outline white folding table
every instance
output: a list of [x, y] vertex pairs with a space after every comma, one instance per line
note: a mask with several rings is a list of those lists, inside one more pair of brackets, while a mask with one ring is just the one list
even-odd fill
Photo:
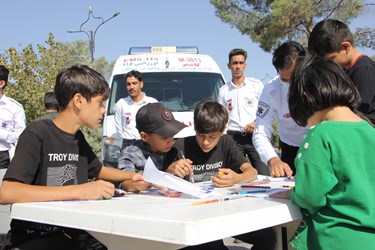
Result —
[[124, 249], [161, 249], [165, 250], [176, 249], [189, 245], [195, 245], [269, 227], [277, 227], [277, 249], [281, 249], [281, 229], [280, 225], [290, 223], [301, 218], [300, 209], [289, 200], [249, 197], [228, 201], [192, 206], [192, 199], [180, 197], [176, 198], [142, 194], [133, 194], [127, 197], [114, 198], [110, 200], [86, 201], [46, 202], [20, 203], [12, 205], [11, 216], [17, 219], [83, 229], [88, 231], [111, 250]]

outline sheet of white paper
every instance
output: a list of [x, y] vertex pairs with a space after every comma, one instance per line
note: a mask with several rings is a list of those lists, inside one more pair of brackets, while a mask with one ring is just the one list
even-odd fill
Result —
[[183, 179], [165, 172], [158, 170], [154, 164], [151, 158], [148, 158], [145, 165], [143, 175], [144, 180], [148, 182], [163, 186], [171, 189], [191, 195], [200, 198], [204, 198], [212, 196], [220, 195], [220, 194], [212, 191], [208, 191], [201, 188], [201, 187], [187, 181]]

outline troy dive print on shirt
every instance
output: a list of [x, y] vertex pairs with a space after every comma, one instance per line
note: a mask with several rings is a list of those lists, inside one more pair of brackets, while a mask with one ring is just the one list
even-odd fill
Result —
[[[47, 186], [62, 186], [67, 183], [72, 184], [78, 184], [77, 173], [77, 166], [76, 164], [79, 160], [79, 154], [66, 153], [52, 154], [52, 153], [47, 155], [50, 162], [55, 162], [53, 167], [48, 167], [47, 172]], [[56, 162], [60, 162], [65, 165], [60, 166], [56, 166]]]

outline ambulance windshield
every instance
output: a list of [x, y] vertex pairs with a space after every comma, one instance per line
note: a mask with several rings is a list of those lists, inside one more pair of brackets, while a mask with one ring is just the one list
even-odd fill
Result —
[[[156, 73], [142, 73], [144, 84], [143, 91], [148, 96], [152, 97], [165, 104], [172, 112], [193, 111], [198, 101], [206, 97], [210, 97], [217, 99], [220, 87], [225, 83], [221, 75], [217, 73], [195, 72], [158, 72]], [[109, 106], [107, 115], [113, 115], [115, 110], [115, 105], [118, 100], [128, 95], [125, 84], [124, 74], [114, 76], [111, 88], [111, 95], [108, 104]]]

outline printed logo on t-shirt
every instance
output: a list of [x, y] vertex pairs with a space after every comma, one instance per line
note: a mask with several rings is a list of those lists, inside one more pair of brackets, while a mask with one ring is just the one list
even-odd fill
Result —
[[216, 172], [205, 172], [205, 173], [198, 175], [198, 178], [195, 174], [194, 177], [195, 181], [203, 182], [204, 181], [210, 181], [211, 179], [211, 177], [216, 175]]
[[270, 107], [269, 105], [261, 101], [258, 104], [257, 116], [261, 117], [262, 118], [266, 116], [269, 111]]
[[66, 183], [73, 184], [78, 184], [77, 175], [77, 168], [78, 167], [73, 164], [66, 164], [66, 165], [59, 167], [49, 167], [47, 171], [47, 186], [62, 186]]
[[209, 163], [193, 165], [192, 166], [194, 173], [194, 179], [199, 182], [203, 181], [207, 181], [211, 180], [211, 176], [215, 176], [218, 171], [218, 169], [222, 167], [223, 163], [222, 161], [218, 161], [220, 162], [213, 163]]
[[47, 155], [49, 156], [48, 157], [49, 161], [57, 162], [66, 161], [79, 161], [79, 154], [65, 153], [51, 153]]

